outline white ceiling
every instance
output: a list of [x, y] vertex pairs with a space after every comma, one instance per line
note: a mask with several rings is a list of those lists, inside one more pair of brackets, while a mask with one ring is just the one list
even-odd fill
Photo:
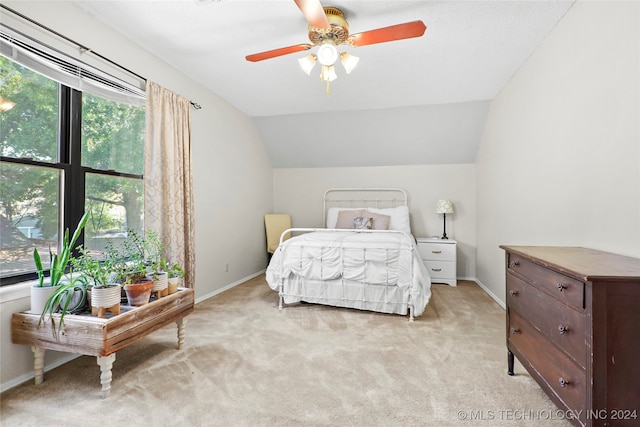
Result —
[[[78, 6], [202, 84], [253, 118], [276, 167], [337, 166], [336, 162], [319, 154], [313, 157], [300, 150], [300, 134], [286, 132], [287, 124], [306, 123], [318, 118], [350, 117], [351, 112], [357, 112], [358, 126], [376, 121], [375, 115], [368, 119], [363, 111], [384, 109], [389, 127], [398, 119], [406, 126], [407, 106], [414, 112], [425, 112], [425, 106], [456, 104], [463, 106], [466, 114], [482, 120], [488, 110], [486, 102], [494, 97], [571, 6], [574, 0], [532, 1], [399, 1], [395, 0], [361, 1], [339, 0], [321, 2], [326, 6], [338, 6], [344, 11], [352, 34], [419, 19], [426, 23], [427, 29], [423, 37], [354, 48], [342, 46], [348, 52], [361, 57], [357, 67], [350, 75], [337, 65], [338, 79], [331, 83], [331, 94], [327, 96], [316, 67], [308, 77], [298, 66], [297, 59], [307, 53], [292, 54], [255, 63], [245, 61], [245, 55], [307, 42], [307, 23], [293, 0], [261, 1], [233, 0], [177, 0], [173, 1], [75, 1]], [[418, 128], [405, 136], [406, 141], [434, 141], [438, 138], [442, 148], [451, 143], [439, 137], [447, 134], [447, 129]], [[455, 157], [416, 158], [415, 153], [395, 160], [393, 164], [456, 163]], [[470, 133], [460, 137], [473, 142], [467, 151], [473, 157], [482, 130], [470, 125]], [[344, 141], [352, 141], [358, 135], [345, 118]], [[325, 135], [320, 133], [314, 142], [312, 135], [303, 135], [307, 143], [323, 143]], [[372, 164], [391, 164], [382, 156], [367, 163]], [[290, 154], [296, 150], [301, 151], [299, 160]], [[423, 132], [435, 131], [433, 139]], [[355, 150], [344, 155], [360, 156]], [[470, 106], [477, 108], [475, 113], [468, 112]], [[446, 119], [442, 126], [449, 126], [451, 121]], [[288, 160], [281, 156], [281, 152], [288, 153]]]

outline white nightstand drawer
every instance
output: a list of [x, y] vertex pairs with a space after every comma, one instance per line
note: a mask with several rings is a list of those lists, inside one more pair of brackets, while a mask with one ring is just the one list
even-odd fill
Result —
[[457, 283], [457, 255], [456, 251], [457, 241], [450, 239], [439, 239], [423, 237], [416, 238], [419, 254], [424, 263], [426, 268], [430, 275], [433, 283], [445, 283], [455, 287]]
[[456, 257], [456, 244], [447, 244], [431, 242], [419, 241], [418, 247], [420, 255], [423, 260], [435, 260], [454, 261]]
[[438, 281], [435, 279], [448, 279], [456, 277], [456, 266], [455, 262], [431, 261], [427, 263], [424, 263], [433, 281]]

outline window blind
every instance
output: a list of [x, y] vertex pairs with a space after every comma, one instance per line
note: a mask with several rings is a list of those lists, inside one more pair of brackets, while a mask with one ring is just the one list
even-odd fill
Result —
[[30, 69], [58, 82], [78, 90], [83, 91], [117, 102], [140, 106], [145, 104], [146, 97], [144, 90], [145, 82], [141, 80], [140, 87], [130, 84], [92, 66], [69, 56], [61, 52], [27, 36], [3, 24], [0, 24], [0, 54]]

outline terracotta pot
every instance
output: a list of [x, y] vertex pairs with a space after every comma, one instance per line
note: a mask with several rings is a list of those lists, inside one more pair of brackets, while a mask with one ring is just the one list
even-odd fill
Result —
[[148, 303], [150, 298], [151, 292], [153, 288], [153, 281], [144, 281], [146, 282], [134, 283], [125, 285], [124, 288], [130, 306], [140, 306], [144, 305]]

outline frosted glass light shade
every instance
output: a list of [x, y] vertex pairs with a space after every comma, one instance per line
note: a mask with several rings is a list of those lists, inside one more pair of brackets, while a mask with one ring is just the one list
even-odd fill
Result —
[[338, 58], [338, 54], [337, 49], [335, 45], [332, 41], [324, 41], [320, 46], [317, 51], [317, 59], [320, 64], [327, 66], [333, 65]]
[[340, 55], [341, 62], [345, 69], [348, 74], [356, 67], [359, 61], [359, 57], [353, 56], [346, 52], [342, 52]]
[[306, 56], [298, 59], [299, 64], [302, 69], [306, 74], [310, 75], [310, 73], [314, 67], [317, 61], [317, 57], [313, 54], [310, 54]]
[[454, 213], [454, 209], [452, 204], [451, 201], [447, 200], [438, 200], [437, 205], [436, 213], [441, 214], [450, 214]]
[[321, 71], [320, 75], [321, 81], [329, 81], [329, 82], [334, 80], [337, 79], [337, 75], [335, 71], [335, 67], [333, 65], [329, 66], [323, 65]]

